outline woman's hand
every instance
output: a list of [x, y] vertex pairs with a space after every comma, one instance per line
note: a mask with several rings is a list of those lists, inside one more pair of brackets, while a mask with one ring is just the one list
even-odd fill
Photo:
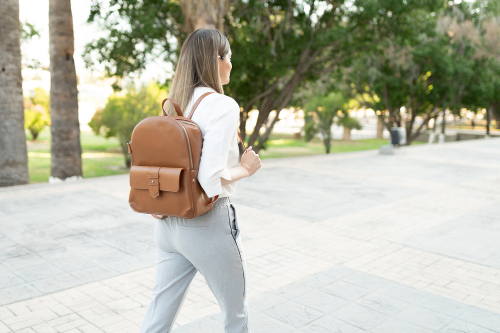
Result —
[[261, 168], [261, 161], [258, 154], [256, 154], [252, 149], [252, 145], [245, 150], [245, 151], [242, 156], [241, 162], [241, 166], [245, 168], [248, 172], [248, 176], [252, 176], [257, 170]]
[[224, 186], [235, 182], [242, 179], [250, 176], [254, 174], [257, 170], [261, 168], [261, 161], [258, 155], [252, 149], [252, 147], [248, 147], [245, 151], [242, 156], [241, 162], [240, 166], [229, 169], [231, 177], [231, 181], [221, 177], [221, 185]]

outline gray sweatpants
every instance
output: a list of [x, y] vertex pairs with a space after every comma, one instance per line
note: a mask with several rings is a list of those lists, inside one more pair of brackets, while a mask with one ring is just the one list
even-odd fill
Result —
[[142, 324], [141, 333], [167, 333], [171, 332], [173, 325], [185, 298], [190, 284], [197, 271], [203, 275], [209, 287], [217, 299], [222, 311], [225, 333], [245, 333], [250, 332], [248, 321], [246, 290], [246, 268], [235, 208], [230, 202], [229, 198], [222, 198], [216, 201], [212, 210], [194, 219], [186, 219], [171, 217], [164, 220], [157, 220], [155, 227], [155, 240], [157, 251], [155, 278], [153, 290], [153, 298], [147, 310]]

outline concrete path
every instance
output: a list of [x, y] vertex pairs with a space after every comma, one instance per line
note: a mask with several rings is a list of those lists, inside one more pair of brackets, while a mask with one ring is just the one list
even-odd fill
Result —
[[[264, 167], [253, 178], [242, 181], [232, 201], [237, 208], [247, 264], [250, 305], [250, 326], [253, 333], [310, 332], [500, 332], [500, 139], [491, 139], [404, 148], [396, 156], [382, 156], [373, 151], [264, 161]], [[138, 332], [144, 311], [150, 300], [154, 269], [153, 219], [133, 212], [128, 206], [128, 175], [89, 179], [76, 183], [31, 185], [0, 189], [0, 332]], [[219, 306], [200, 274], [195, 277], [175, 325], [174, 333], [223, 332]]]

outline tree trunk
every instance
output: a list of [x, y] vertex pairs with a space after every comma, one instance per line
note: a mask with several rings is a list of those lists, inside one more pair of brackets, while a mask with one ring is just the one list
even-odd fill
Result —
[[80, 134], [80, 126], [78, 116], [78, 99], [77, 82], [74, 61], [74, 38], [71, 5], [70, 0], [49, 0], [49, 31], [51, 84], [50, 97], [51, 129], [51, 178], [63, 180], [72, 176], [82, 177]]
[[326, 138], [324, 139], [324, 143], [326, 151], [326, 154], [329, 154], [331, 150], [331, 146], [332, 134], [330, 130], [326, 135]]
[[185, 19], [185, 29], [188, 34], [198, 29], [217, 29], [222, 32], [224, 32], [224, 16], [227, 14], [229, 1], [227, 0], [208, 1], [204, 0], [183, 0], [179, 2]]
[[40, 132], [34, 131], [30, 131], [31, 135], [32, 133], [33, 141], [37, 141], [38, 136]]
[[384, 104], [386, 108], [389, 113], [388, 120], [389, 121], [385, 124], [388, 131], [393, 127], [393, 123], [397, 120], [394, 114], [394, 110], [392, 106], [389, 103], [389, 95], [387, 85], [384, 84], [384, 88], [383, 97]]
[[496, 128], [499, 129], [500, 129], [500, 103], [492, 103], [491, 108], [492, 106], [492, 112], [496, 122]]
[[19, 0], [0, 0], [0, 122], [0, 186], [9, 186], [29, 183], [27, 150], [24, 126], [24, 112], [22, 86], [20, 39]]
[[248, 143], [248, 145], [254, 147], [253, 150], [257, 152], [255, 145], [255, 142], [259, 141], [260, 142], [265, 140], [265, 138], [260, 137], [260, 130], [265, 123], [268, 122], [270, 113], [272, 112], [272, 108], [273, 107], [268, 104], [270, 98], [272, 102], [272, 97], [270, 96], [267, 102], [259, 109], [258, 114], [257, 121], [253, 131], [249, 138]]
[[487, 109], [486, 113], [486, 117], [487, 120], [486, 125], [486, 135], [489, 136], [490, 134], [491, 117], [492, 113], [492, 108], [491, 106]]
[[382, 114], [377, 116], [377, 131], [376, 138], [379, 139], [383, 139], [383, 135], [385, 124], [383, 117], [383, 115]]
[[[267, 139], [271, 132], [276, 121], [272, 122], [263, 135], [260, 135], [260, 129], [268, 120], [270, 113], [275, 109], [277, 116], [281, 111], [290, 101], [293, 93], [305, 74], [312, 64], [319, 51], [311, 52], [309, 45], [302, 53], [301, 58], [295, 69], [295, 71], [291, 78], [285, 83], [278, 80], [269, 88], [268, 92], [260, 95], [259, 112], [257, 122], [252, 134], [250, 136], [248, 143], [249, 146], [254, 146], [255, 141], [263, 142]], [[280, 81], [283, 87], [275, 97], [275, 92], [277, 92], [278, 84]], [[253, 149], [258, 153], [258, 150]]]
[[443, 108], [442, 115], [442, 129], [441, 134], [444, 135], [445, 135], [446, 121], [446, 108]]
[[344, 126], [343, 131], [343, 140], [346, 141], [351, 141], [351, 128], [345, 127], [347, 126]]
[[243, 140], [243, 144], [246, 138], [246, 124], [248, 117], [248, 112], [241, 112], [240, 115], [240, 124], [239, 131], [241, 138]]
[[274, 126], [279, 120], [279, 112], [277, 112], [271, 123], [266, 129], [262, 136], [261, 136], [258, 144], [255, 150], [257, 153], [263, 147], [264, 143], [267, 139], [271, 133]]
[[128, 169], [130, 169], [132, 165], [131, 154], [128, 153], [128, 147], [126, 143], [128, 141], [121, 139], [123, 138], [119, 138], [120, 142], [120, 146], [125, 159], [125, 164]]

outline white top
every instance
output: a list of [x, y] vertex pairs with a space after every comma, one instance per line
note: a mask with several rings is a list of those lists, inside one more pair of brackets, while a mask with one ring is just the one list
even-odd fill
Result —
[[237, 137], [240, 110], [238, 105], [235, 100], [225, 95], [219, 94], [212, 89], [207, 87], [196, 87], [184, 115], [188, 116], [191, 111], [193, 105], [200, 96], [207, 92], [215, 92], [204, 98], [198, 106], [192, 118], [193, 121], [197, 123], [201, 130], [203, 135], [203, 143], [202, 152], [198, 176], [198, 181], [208, 196], [213, 197], [217, 195], [220, 197], [227, 197], [235, 193], [236, 187], [236, 183], [229, 184], [224, 186], [221, 185], [221, 177], [227, 180], [232, 180], [228, 169], [239, 166], [239, 151]]

